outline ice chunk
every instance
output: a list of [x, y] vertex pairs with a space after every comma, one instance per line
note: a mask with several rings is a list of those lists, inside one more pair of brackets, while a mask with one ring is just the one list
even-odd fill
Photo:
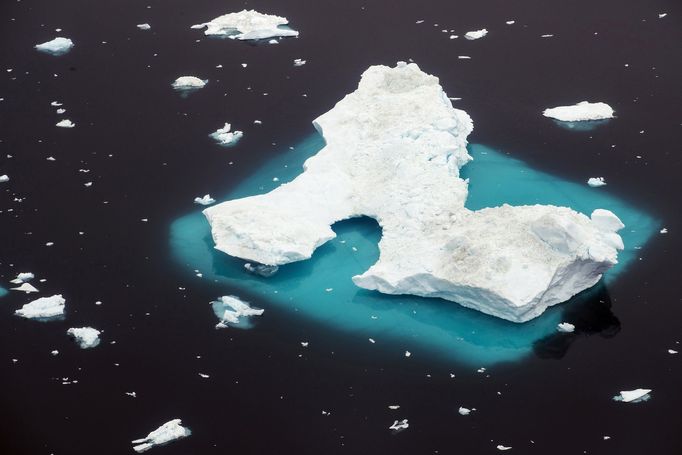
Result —
[[295, 59], [294, 60], [294, 66], [298, 67], [302, 66], [306, 64], [306, 60], [303, 60], [299, 58]]
[[557, 329], [559, 332], [566, 333], [570, 333], [574, 332], [575, 328], [573, 324], [565, 322], [564, 322], [557, 324]]
[[10, 180], [9, 176], [5, 174], [6, 175], [0, 175], [0, 183], [7, 182]]
[[63, 315], [65, 308], [65, 299], [59, 294], [54, 296], [40, 298], [26, 304], [20, 309], [15, 311], [15, 315], [30, 319], [52, 319]]
[[183, 438], [191, 435], [190, 429], [182, 426], [182, 422], [181, 419], [173, 419], [150, 433], [144, 438], [132, 441], [133, 444], [137, 444], [133, 448], [136, 452], [141, 453], [146, 451], [155, 446], [166, 444], [175, 440]]
[[[216, 248], [233, 256], [267, 265], [279, 265], [309, 259], [317, 248], [336, 236], [330, 226], [339, 221], [364, 215], [374, 218], [382, 228], [379, 259], [371, 268], [352, 279], [357, 286], [389, 294], [405, 294], [443, 298], [517, 323], [538, 317], [547, 307], [555, 305], [594, 285], [606, 270], [615, 265], [623, 242], [616, 232], [623, 225], [611, 211], [595, 211], [591, 218], [564, 207], [535, 205], [514, 207], [507, 205], [473, 211], [465, 208], [469, 183], [460, 177], [460, 169], [471, 159], [466, 148], [468, 135], [474, 127], [467, 113], [454, 108], [435, 77], [422, 72], [416, 64], [399, 63], [395, 68], [372, 66], [363, 75], [358, 88], [313, 122], [326, 141], [325, 147], [305, 162], [303, 174], [268, 193], [225, 202], [205, 209]], [[411, 248], [404, 248], [408, 238]]]
[[404, 419], [400, 421], [396, 420], [395, 420], [393, 424], [389, 427], [390, 430], [397, 431], [403, 430], [408, 428], [409, 426], [408, 419]]
[[514, 20], [511, 20], [504, 22], [508, 25], [512, 25], [516, 22]]
[[35, 278], [34, 274], [30, 272], [20, 272], [15, 279], [11, 281], [13, 284], [17, 284], [30, 281], [31, 280]]
[[79, 328], [71, 328], [67, 330], [67, 334], [74, 338], [79, 344], [82, 349], [93, 348], [100, 344], [100, 340], [99, 336], [101, 332], [98, 330], [91, 327], [83, 327]]
[[243, 136], [243, 132], [235, 130], [234, 132], [231, 132], [231, 124], [226, 122], [223, 127], [210, 134], [210, 136], [217, 141], [220, 145], [227, 146], [235, 145]]
[[207, 194], [202, 197], [197, 197], [194, 199], [194, 203], [206, 206], [206, 205], [210, 205], [216, 202], [210, 195], [211, 194]]
[[486, 28], [474, 31], [470, 31], [465, 34], [465, 38], [468, 40], [474, 40], [482, 38], [488, 34], [488, 30]]
[[58, 56], [66, 53], [70, 51], [74, 44], [71, 39], [62, 37], [58, 37], [52, 40], [35, 46], [36, 50]]
[[286, 27], [289, 21], [284, 17], [273, 15], [262, 14], [254, 10], [243, 10], [239, 12], [226, 14], [216, 18], [206, 23], [191, 26], [192, 29], [200, 29], [205, 27], [205, 35], [224, 36], [232, 39], [245, 40], [258, 40], [279, 37], [298, 36], [299, 32]]
[[223, 328], [228, 326], [228, 324], [238, 325], [242, 322], [240, 318], [247, 318], [251, 316], [259, 316], [264, 313], [264, 309], [255, 308], [251, 307], [249, 303], [242, 300], [235, 296], [222, 296], [216, 301], [211, 302], [214, 312], [220, 319], [220, 321], [217, 326], [219, 328]]
[[24, 283], [17, 287], [11, 288], [10, 289], [10, 290], [21, 291], [26, 293], [30, 293], [39, 292], [37, 291], [39, 290], [29, 283], [24, 282]]
[[466, 416], [470, 414], [472, 410], [464, 407], [459, 407], [458, 412], [461, 415]]
[[275, 274], [279, 270], [279, 266], [274, 266], [261, 264], [257, 264], [245, 263], [244, 268], [251, 273], [259, 275], [266, 278], [271, 276]]
[[606, 184], [605, 179], [602, 177], [592, 177], [588, 179], [587, 184], [592, 187], [598, 187], [605, 186]]
[[627, 391], [620, 391], [619, 395], [614, 396], [613, 399], [615, 401], [620, 401], [628, 403], [631, 402], [635, 403], [643, 401], [650, 399], [650, 395], [651, 389], [646, 389], [638, 388], [638, 389]]
[[193, 76], [180, 76], [172, 83], [172, 87], [177, 90], [185, 91], [190, 90], [194, 90], [202, 88], [207, 84], [208, 80], [203, 80], [197, 77]]
[[543, 110], [543, 115], [561, 121], [567, 122], [600, 120], [614, 118], [614, 110], [607, 104], [602, 102], [592, 103], [584, 101], [574, 105], [551, 108]]
[[496, 448], [501, 451], [505, 451], [510, 450], [513, 448], [510, 446], [505, 446], [501, 444], [499, 445], [497, 445]]
[[146, 23], [142, 23], [144, 24], [138, 24], [137, 27], [138, 29], [143, 30], [147, 30], [151, 29], [151, 28], [150, 24]]
[[71, 128], [75, 127], [75, 123], [68, 119], [63, 119], [56, 124], [57, 127], [67, 128]]

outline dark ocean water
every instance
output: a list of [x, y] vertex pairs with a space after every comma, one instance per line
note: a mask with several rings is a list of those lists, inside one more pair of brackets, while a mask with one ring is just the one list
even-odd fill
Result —
[[[9, 174], [10, 182], [0, 184], [0, 286], [7, 288], [18, 271], [34, 271], [40, 296], [62, 293], [67, 301], [67, 319], [43, 324], [14, 317], [12, 312], [35, 296], [0, 293], [0, 454], [133, 454], [130, 442], [176, 416], [194, 431], [191, 437], [149, 452], [166, 454], [495, 453], [499, 443], [520, 454], [676, 454], [682, 452], [682, 356], [667, 354], [682, 341], [679, 252], [682, 118], [682, 7], [678, 1], [502, 1], [461, 2], [353, 1], [129, 1], [107, 2], [25, 0], [0, 4], [0, 175]], [[172, 223], [196, 209], [191, 200], [208, 192], [217, 197], [228, 193], [313, 132], [310, 122], [355, 88], [361, 73], [370, 65], [411, 59], [439, 78], [445, 90], [476, 122], [471, 142], [485, 144], [548, 174], [579, 183], [591, 176], [605, 176], [609, 194], [638, 208], [670, 231], [652, 237], [621, 276], [596, 292], [605, 306], [587, 311], [580, 304], [565, 310], [593, 333], [546, 340], [520, 359], [496, 363], [480, 374], [477, 366], [418, 348], [406, 360], [403, 346], [369, 350], [366, 334], [338, 331], [221, 281], [201, 280], [179, 262], [169, 243]], [[208, 38], [189, 26], [244, 7], [286, 16], [302, 36], [270, 46]], [[586, 100], [609, 102], [618, 117], [590, 131], [565, 130], [539, 114], [543, 108]], [[250, 330], [216, 330], [210, 300], [236, 292], [267, 311]], [[83, 351], [64, 334], [69, 327], [90, 325], [103, 330], [101, 346]], [[235, 148], [220, 148], [207, 135], [228, 121], [246, 134]], [[58, 58], [36, 52], [31, 46], [58, 36], [70, 37], [76, 44], [71, 52]], [[183, 99], [169, 85], [181, 74], [210, 79], [205, 88]], [[652, 387], [652, 400], [632, 406], [610, 400], [619, 390]], [[491, 33], [482, 40], [465, 42], [460, 35], [485, 26]], [[393, 435], [387, 426], [408, 417], [410, 429]], [[72, 130], [53, 126], [63, 116], [77, 123]], [[66, 115], [57, 117], [51, 101], [63, 101]], [[456, 413], [459, 405], [478, 409], [467, 418]], [[441, 29], [453, 29], [461, 38], [451, 41]], [[306, 66], [294, 68], [293, 58], [307, 59]], [[134, 25], [149, 21], [146, 33]], [[79, 382], [64, 386], [62, 377]]]

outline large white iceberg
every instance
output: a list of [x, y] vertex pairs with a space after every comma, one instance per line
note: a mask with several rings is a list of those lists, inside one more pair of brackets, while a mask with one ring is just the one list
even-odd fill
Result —
[[561, 121], [569, 122], [582, 121], [603, 120], [613, 118], [614, 114], [614, 110], [607, 104], [602, 102], [594, 103], [584, 101], [574, 105], [568, 106], [561, 106], [553, 108], [548, 108], [543, 111], [543, 115]]
[[98, 330], [91, 327], [83, 327], [79, 328], [71, 328], [67, 330], [67, 334], [74, 338], [76, 342], [78, 342], [80, 347], [83, 349], [93, 348], [99, 345], [100, 341], [99, 336], [101, 332]]
[[60, 294], [49, 297], [44, 297], [25, 304], [22, 308], [15, 311], [15, 315], [30, 319], [49, 319], [58, 317], [64, 315], [65, 305], [65, 299]]
[[62, 55], [70, 51], [74, 44], [71, 39], [62, 37], [58, 37], [50, 41], [33, 46], [39, 51], [47, 53], [54, 55]]
[[133, 448], [136, 452], [141, 453], [146, 451], [157, 445], [163, 445], [178, 439], [192, 435], [190, 429], [181, 425], [182, 423], [181, 419], [173, 419], [155, 430], [148, 434], [146, 438], [138, 439], [131, 442], [136, 445]]
[[190, 28], [197, 29], [206, 28], [205, 35], [224, 36], [232, 39], [245, 40], [257, 40], [278, 37], [298, 36], [300, 32], [282, 26], [287, 25], [289, 21], [285, 17], [263, 14], [254, 10], [243, 10], [239, 12], [226, 14], [218, 17], [206, 23], [194, 25]]
[[624, 226], [612, 212], [597, 209], [590, 218], [568, 208], [538, 205], [513, 207], [508, 205], [474, 211], [464, 208], [468, 182], [460, 177], [460, 170], [471, 158], [465, 149], [473, 124], [466, 112], [454, 108], [436, 78], [421, 71], [417, 65], [400, 63], [394, 68], [373, 65], [363, 75], [357, 90], [313, 122], [326, 141], [326, 147], [304, 163], [304, 172], [292, 181], [266, 194], [233, 200], [203, 210], [211, 225], [215, 247], [233, 256], [267, 265], [280, 265], [310, 258], [315, 249], [336, 236], [331, 227], [337, 221], [365, 215], [374, 218], [382, 228], [379, 260], [365, 273], [352, 278], [357, 286], [390, 294], [411, 294], [427, 297], [439, 297], [518, 323], [539, 316], [546, 308], [564, 301], [596, 283], [607, 269], [617, 263], [617, 250], [624, 247], [617, 231]]

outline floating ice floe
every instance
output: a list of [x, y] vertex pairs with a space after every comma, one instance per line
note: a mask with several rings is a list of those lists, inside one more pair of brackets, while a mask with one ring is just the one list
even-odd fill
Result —
[[266, 278], [271, 276], [275, 274], [280, 268], [277, 266], [258, 264], [245, 263], [244, 268], [248, 271], [254, 274], [259, 275]]
[[667, 352], [672, 355], [678, 354], [678, 351], [673, 349], [668, 349]]
[[23, 282], [20, 286], [12, 288], [10, 288], [10, 290], [19, 291], [27, 293], [32, 293], [39, 292], [37, 291], [39, 290], [29, 283], [25, 282]]
[[231, 132], [231, 123], [225, 123], [224, 127], [219, 129], [209, 135], [217, 141], [220, 145], [227, 146], [235, 145], [243, 136], [243, 132], [235, 130], [236, 131]]
[[146, 438], [139, 439], [132, 441], [132, 444], [136, 444], [133, 448], [136, 452], [141, 453], [146, 451], [155, 446], [166, 444], [175, 440], [183, 438], [191, 435], [190, 429], [181, 425], [182, 423], [181, 419], [174, 419], [162, 425], [162, 426], [148, 434]]
[[56, 113], [60, 115], [65, 113], [66, 111], [66, 109], [60, 108], [59, 107], [56, 111]]
[[659, 13], [658, 16], [658, 18], [663, 18], [667, 16], [667, 13]]
[[197, 29], [206, 28], [205, 35], [220, 36], [241, 40], [256, 40], [267, 39], [277, 37], [285, 37], [298, 36], [299, 32], [285, 26], [289, 23], [288, 19], [279, 16], [263, 14], [253, 10], [243, 10], [239, 12], [226, 14], [216, 18], [209, 22], [191, 26], [192, 29]]
[[211, 194], [207, 194], [202, 197], [197, 197], [194, 199], [194, 203], [206, 206], [212, 204], [216, 202], [210, 195]]
[[576, 327], [572, 324], [567, 322], [562, 322], [557, 325], [557, 329], [559, 332], [566, 333], [570, 333], [574, 332], [575, 328]]
[[34, 274], [30, 272], [22, 272], [18, 273], [16, 278], [10, 281], [11, 283], [16, 284], [27, 282], [35, 278]]
[[8, 182], [10, 179], [8, 175], [4, 174], [5, 175], [0, 175], [0, 183]]
[[207, 84], [208, 80], [203, 80], [197, 77], [193, 76], [180, 76], [172, 83], [172, 87], [177, 90], [183, 91], [187, 91], [196, 90], [202, 88]]
[[664, 227], [665, 228], [663, 228], [658, 232], [661, 234], [666, 234], [668, 233], [668, 229]]
[[220, 321], [216, 326], [216, 328], [224, 328], [228, 327], [228, 324], [237, 325], [243, 322], [240, 318], [247, 318], [251, 316], [259, 316], [264, 313], [264, 309], [255, 308], [251, 307], [249, 303], [242, 300], [235, 296], [222, 296], [216, 301], [211, 302], [214, 312]]
[[516, 22], [514, 20], [511, 20], [504, 22], [508, 25], [512, 25]]
[[474, 31], [470, 31], [468, 32], [464, 35], [467, 40], [474, 40], [482, 38], [488, 34], [488, 30], [486, 28]]
[[65, 306], [65, 299], [60, 295], [52, 295], [54, 296], [40, 298], [26, 304], [20, 309], [15, 311], [15, 315], [29, 319], [50, 319], [59, 317], [64, 314]]
[[[535, 205], [514, 207], [507, 205], [474, 211], [465, 208], [469, 185], [458, 172], [470, 160], [465, 141], [474, 126], [466, 112], [454, 109], [435, 77], [422, 72], [416, 64], [399, 63], [395, 68], [372, 66], [363, 75], [358, 89], [312, 123], [325, 138], [326, 146], [305, 162], [303, 174], [266, 194], [228, 201], [203, 210], [211, 226], [215, 248], [233, 256], [267, 265], [279, 265], [309, 259], [318, 247], [337, 236], [330, 226], [339, 221], [365, 215], [377, 220], [382, 229], [379, 260], [366, 272], [352, 278], [356, 286], [389, 294], [406, 294], [443, 298], [510, 321], [523, 322], [539, 316], [546, 308], [564, 301], [597, 283], [604, 272], [617, 263], [617, 252], [624, 247], [617, 231], [624, 226], [611, 211], [596, 209], [590, 217], [564, 207]], [[410, 238], [410, 249], [403, 247]]]
[[465, 416], [469, 415], [472, 411], [472, 409], [467, 408], [463, 407], [459, 407], [458, 412], [460, 415]]
[[136, 27], [141, 30], [147, 30], [151, 29], [151, 28], [150, 24], [146, 23], [142, 23], [144, 24], [138, 24]]
[[304, 65], [306, 64], [306, 60], [303, 60], [299, 58], [295, 59], [294, 60], [294, 65], [295, 67], [299, 67]]
[[592, 103], [584, 101], [574, 105], [551, 108], [543, 110], [543, 115], [561, 121], [567, 122], [600, 120], [613, 118], [614, 114], [614, 110], [607, 104], [602, 102]]
[[409, 428], [409, 426], [408, 419], [404, 419], [400, 421], [396, 420], [395, 420], [393, 424], [389, 427], [390, 430], [397, 431], [404, 430], [408, 428]]
[[75, 123], [68, 119], [63, 119], [56, 124], [57, 127], [67, 128], [71, 128], [75, 127]]
[[71, 328], [67, 330], [67, 334], [74, 338], [78, 342], [80, 347], [83, 349], [93, 348], [99, 345], [100, 341], [99, 336], [101, 332], [98, 330], [91, 327], [82, 327], [80, 328]]
[[620, 391], [619, 395], [614, 396], [613, 399], [615, 401], [620, 401], [628, 403], [632, 402], [635, 403], [650, 400], [650, 395], [651, 389], [646, 389], [638, 388], [638, 389], [627, 391]]
[[58, 55], [62, 55], [70, 51], [74, 44], [71, 39], [66, 38], [62, 37], [58, 37], [52, 40], [35, 46], [36, 50], [43, 52], [58, 56]]
[[587, 184], [591, 187], [598, 187], [605, 186], [606, 184], [605, 179], [602, 177], [592, 177], [588, 179]]
[[510, 450], [513, 448], [510, 446], [505, 446], [501, 444], [500, 444], [496, 446], [496, 448], [501, 451], [505, 451]]

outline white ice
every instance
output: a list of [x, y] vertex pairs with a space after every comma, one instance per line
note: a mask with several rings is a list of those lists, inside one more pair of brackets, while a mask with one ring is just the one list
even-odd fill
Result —
[[464, 407], [459, 407], [458, 412], [460, 415], [465, 416], [469, 415], [470, 414], [472, 410]]
[[35, 278], [34, 274], [30, 272], [22, 272], [18, 273], [16, 278], [11, 281], [11, 283], [16, 284], [27, 282]]
[[233, 145], [237, 143], [243, 136], [243, 132], [236, 130], [231, 133], [231, 124], [226, 122], [223, 127], [210, 134], [210, 136], [217, 141], [220, 145], [227, 146]]
[[0, 183], [8, 182], [10, 179], [8, 175], [4, 174], [5, 175], [0, 175]]
[[488, 34], [488, 30], [484, 28], [479, 30], [471, 31], [468, 32], [464, 35], [467, 40], [474, 40], [482, 38]]
[[75, 123], [68, 119], [63, 119], [56, 124], [57, 127], [67, 128], [71, 128], [75, 127]]
[[263, 277], [269, 277], [273, 275], [278, 271], [279, 267], [277, 266], [258, 264], [245, 263], [244, 268], [251, 273], [259, 275]]
[[227, 324], [238, 324], [241, 317], [259, 316], [264, 313], [264, 309], [262, 309], [251, 307], [249, 303], [242, 300], [235, 296], [222, 296], [216, 301], [210, 303], [214, 304], [219, 303], [227, 307], [225, 310], [217, 327], [222, 328], [227, 326]]
[[572, 324], [567, 322], [562, 322], [557, 325], [557, 329], [559, 332], [566, 333], [570, 333], [574, 332], [575, 328], [576, 327]]
[[602, 177], [592, 177], [588, 179], [587, 184], [591, 187], [598, 187], [605, 186], [606, 184], [605, 179]]
[[12, 288], [9, 289], [12, 290], [24, 292], [28, 294], [28, 293], [32, 293], [39, 292], [37, 291], [39, 290], [29, 283], [25, 282], [23, 282], [20, 286]]
[[36, 45], [35, 48], [39, 51], [47, 53], [54, 55], [62, 55], [70, 51], [74, 44], [71, 39], [62, 37], [58, 37], [50, 41], [40, 44]]
[[625, 391], [620, 391], [619, 395], [614, 396], [612, 400], [625, 402], [627, 403], [631, 402], [635, 402], [635, 403], [648, 400], [650, 397], [649, 393], [653, 390], [647, 389], [638, 388], [633, 390]]
[[397, 431], [403, 430], [409, 428], [409, 426], [408, 419], [404, 419], [400, 421], [396, 420], [395, 420], [393, 424], [388, 428], [395, 431]]
[[190, 90], [203, 88], [207, 84], [208, 80], [203, 80], [197, 77], [193, 76], [180, 76], [172, 83], [172, 87], [177, 90]]
[[194, 199], [194, 203], [206, 206], [206, 205], [210, 205], [216, 202], [210, 195], [211, 194], [207, 194], [202, 197], [197, 197]]
[[59, 294], [48, 297], [43, 297], [26, 304], [20, 309], [15, 311], [15, 315], [30, 319], [42, 319], [53, 318], [64, 314], [65, 306], [65, 299]]
[[83, 327], [79, 328], [71, 328], [67, 330], [67, 334], [74, 338], [79, 344], [82, 349], [93, 348], [100, 344], [100, 340], [99, 336], [101, 332], [98, 330], [91, 327]]
[[303, 60], [299, 58], [295, 59], [294, 60], [294, 66], [298, 67], [302, 66], [306, 64], [306, 60]]
[[151, 29], [151, 28], [150, 24], [146, 23], [142, 23], [144, 24], [138, 24], [137, 27], [138, 29], [143, 30], [147, 30]]
[[571, 122], [580, 121], [587, 121], [609, 119], [614, 117], [614, 110], [607, 104], [602, 102], [592, 103], [584, 101], [573, 105], [550, 108], [543, 110], [543, 115], [561, 121]]
[[191, 435], [190, 429], [181, 425], [182, 423], [181, 419], [174, 419], [164, 424], [155, 430], [148, 434], [146, 438], [143, 438], [132, 441], [133, 444], [137, 444], [133, 448], [136, 452], [141, 453], [146, 451], [155, 446], [166, 444], [175, 440], [183, 438]]
[[195, 29], [206, 28], [205, 35], [224, 36], [232, 39], [245, 40], [257, 40], [278, 37], [298, 36], [300, 32], [287, 28], [281, 28], [290, 22], [284, 17], [273, 15], [262, 14], [254, 10], [243, 10], [239, 12], [226, 14], [216, 18], [206, 23], [194, 25], [190, 28]]

